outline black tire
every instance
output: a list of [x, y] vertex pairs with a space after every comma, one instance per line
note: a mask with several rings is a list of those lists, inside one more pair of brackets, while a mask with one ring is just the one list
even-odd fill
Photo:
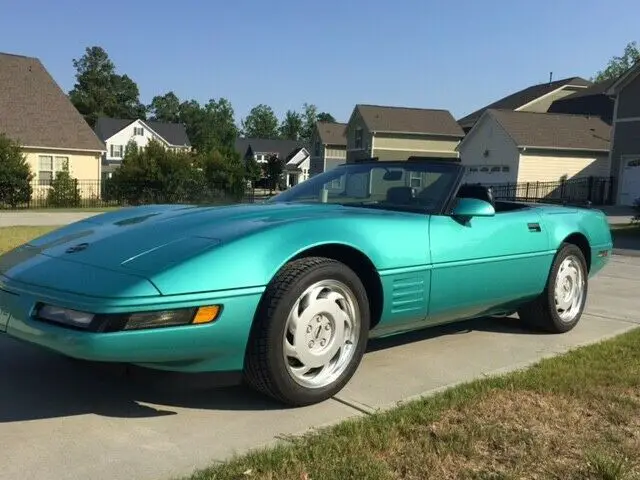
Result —
[[[518, 311], [518, 317], [530, 327], [552, 333], [564, 333], [573, 329], [579, 321], [583, 313], [588, 293], [588, 286], [589, 280], [586, 260], [580, 248], [574, 244], [563, 243], [556, 254], [547, 281], [544, 291], [536, 299], [522, 307]], [[555, 296], [554, 294], [559, 270], [564, 260], [572, 256], [577, 259], [584, 284], [582, 297], [576, 315], [569, 321], [564, 321], [560, 316], [556, 308]]]
[[[367, 345], [370, 325], [370, 309], [366, 290], [359, 278], [349, 267], [335, 260], [322, 257], [307, 257], [290, 262], [282, 268], [269, 284], [260, 303], [249, 340], [245, 357], [244, 378], [248, 385], [258, 391], [290, 406], [303, 406], [321, 402], [338, 393], [349, 381], [359, 366]], [[288, 315], [298, 299], [308, 287], [319, 281], [328, 279], [337, 280], [347, 286], [354, 295], [360, 314], [359, 318], [358, 339], [354, 346], [354, 352], [348, 365], [339, 377], [327, 386], [313, 388], [305, 387], [296, 382], [288, 371], [283, 353], [283, 343]]]

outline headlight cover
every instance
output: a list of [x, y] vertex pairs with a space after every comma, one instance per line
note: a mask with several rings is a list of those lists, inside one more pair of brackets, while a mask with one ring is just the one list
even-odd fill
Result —
[[77, 329], [103, 333], [136, 330], [154, 329], [179, 326], [194, 325], [199, 325], [213, 322], [217, 319], [222, 309], [220, 305], [205, 306], [189, 308], [138, 312], [127, 314], [96, 314], [69, 309], [46, 304], [37, 306], [34, 317], [38, 319]]
[[53, 322], [72, 326], [80, 328], [88, 328], [91, 323], [94, 319], [96, 315], [89, 313], [45, 304], [40, 306], [37, 310], [37, 317]]

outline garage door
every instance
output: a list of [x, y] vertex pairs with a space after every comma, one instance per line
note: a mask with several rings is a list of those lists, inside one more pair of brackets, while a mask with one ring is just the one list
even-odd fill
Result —
[[635, 200], [640, 198], [640, 155], [633, 157], [623, 157], [622, 162], [622, 166], [619, 196], [619, 203], [622, 205], [633, 205]]
[[468, 166], [465, 175], [464, 182], [469, 183], [478, 183], [486, 185], [489, 184], [499, 184], [508, 183], [510, 179], [509, 166], [505, 165], [483, 165], [481, 166]]

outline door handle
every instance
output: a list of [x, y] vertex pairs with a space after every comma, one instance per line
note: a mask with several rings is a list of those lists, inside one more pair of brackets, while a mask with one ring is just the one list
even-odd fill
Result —
[[541, 228], [539, 224], [540, 223], [528, 223], [528, 230], [531, 232], [541, 232]]

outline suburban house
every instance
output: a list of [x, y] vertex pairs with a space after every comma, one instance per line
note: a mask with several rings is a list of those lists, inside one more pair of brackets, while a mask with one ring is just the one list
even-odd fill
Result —
[[235, 142], [235, 149], [241, 156], [244, 159], [251, 157], [259, 163], [265, 163], [270, 155], [275, 155], [284, 162], [292, 152], [302, 147], [307, 148], [307, 146], [304, 142], [293, 140], [270, 139], [239, 137]]
[[346, 127], [347, 147], [347, 162], [373, 157], [382, 160], [405, 160], [412, 156], [432, 157], [458, 159], [458, 153], [456, 148], [464, 136], [464, 132], [448, 110], [358, 104], [354, 108]]
[[608, 177], [610, 170], [609, 154], [611, 126], [598, 117], [592, 116], [486, 109], [459, 146], [461, 161], [467, 168], [465, 182], [489, 184], [552, 182], [579, 177]]
[[145, 148], [149, 142], [153, 139], [164, 145], [167, 149], [188, 151], [192, 148], [184, 125], [175, 123], [154, 122], [140, 119], [119, 119], [107, 117], [98, 117], [94, 129], [97, 136], [105, 143], [106, 151], [102, 159], [102, 178], [110, 178], [114, 170], [121, 165], [127, 144], [132, 140], [140, 148]]
[[[238, 137], [235, 142], [235, 149], [240, 155], [242, 159], [252, 158], [260, 165], [265, 165], [269, 157], [274, 155], [284, 163], [283, 175], [286, 186], [291, 186], [309, 178], [310, 162], [309, 149], [305, 142], [292, 140]], [[258, 181], [257, 185], [263, 184], [263, 181]]]
[[640, 61], [611, 84], [606, 93], [615, 98], [613, 121], [612, 146], [610, 155], [611, 169], [611, 175], [617, 179], [615, 193], [616, 203], [622, 205], [633, 205], [636, 199], [640, 199]]
[[105, 147], [40, 61], [36, 58], [10, 54], [0, 53], [0, 133], [19, 143], [34, 175], [34, 180], [39, 187], [34, 189], [34, 196], [46, 196], [49, 186], [57, 173], [68, 164], [71, 176], [81, 181], [79, 187], [83, 196], [99, 195], [98, 183], [101, 173], [101, 155], [105, 151]]
[[346, 162], [346, 153], [347, 145], [346, 130], [347, 124], [343, 123], [323, 122], [316, 122], [316, 124], [311, 139], [311, 148], [310, 173], [311, 176], [318, 174], [331, 169], [338, 165]]
[[285, 159], [284, 171], [286, 187], [291, 187], [309, 178], [310, 162], [310, 156], [308, 150], [303, 147], [299, 147], [291, 152]]
[[593, 83], [580, 77], [571, 77], [530, 86], [497, 100], [492, 103], [473, 112], [458, 120], [458, 122], [467, 134], [487, 109], [532, 112], [547, 112], [551, 106], [556, 101], [574, 94], [592, 86]]
[[614, 80], [607, 80], [602, 82], [596, 83], [589, 87], [580, 90], [570, 95], [554, 101], [548, 109], [548, 113], [562, 113], [586, 115], [598, 116], [609, 124], [613, 123], [614, 99], [607, 94], [607, 89], [613, 84]]

